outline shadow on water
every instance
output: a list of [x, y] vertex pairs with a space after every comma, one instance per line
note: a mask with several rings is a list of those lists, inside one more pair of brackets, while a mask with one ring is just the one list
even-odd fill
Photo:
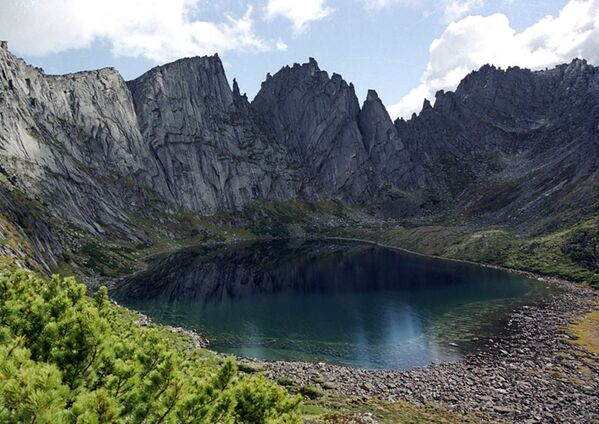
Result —
[[495, 330], [492, 324], [515, 305], [533, 301], [545, 292], [537, 283], [513, 274], [480, 266], [425, 257], [358, 242], [277, 240], [234, 245], [191, 248], [153, 259], [146, 271], [123, 280], [112, 294], [122, 304], [145, 313], [161, 322], [194, 328], [208, 335], [213, 350], [264, 359], [307, 360], [327, 361], [369, 368], [403, 369], [426, 365], [435, 361], [452, 361], [460, 359], [470, 339], [492, 335]]

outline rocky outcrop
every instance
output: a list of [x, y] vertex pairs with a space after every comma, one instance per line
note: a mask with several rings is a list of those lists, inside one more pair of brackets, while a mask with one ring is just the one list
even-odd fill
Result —
[[137, 79], [128, 83], [132, 93], [139, 125], [150, 159], [156, 163], [157, 172], [152, 175], [152, 186], [163, 196], [182, 208], [201, 213], [212, 213], [218, 210], [238, 208], [252, 201], [264, 199], [275, 200], [287, 200], [297, 195], [300, 178], [284, 149], [269, 140], [252, 120], [248, 100], [240, 95], [238, 87], [233, 91], [228, 84], [219, 56], [208, 57], [183, 59], [167, 65], [155, 68]]
[[469, 219], [481, 219], [486, 223], [528, 226], [539, 223], [539, 218], [547, 219], [562, 215], [569, 208], [596, 208], [599, 197], [597, 186], [599, 101], [599, 71], [582, 60], [576, 60], [551, 70], [535, 72], [518, 68], [502, 70], [487, 65], [466, 77], [455, 92], [438, 92], [434, 107], [424, 107], [420, 114], [407, 122], [398, 119], [395, 124], [401, 138], [405, 141], [413, 161], [424, 166], [426, 186], [447, 194], [449, 202]]
[[[136, 124], [136, 118], [130, 94], [121, 76], [113, 68], [59, 76], [45, 75], [41, 70], [28, 65], [3, 48], [0, 53], [0, 172], [4, 177], [4, 188], [13, 195], [6, 197], [8, 204], [4, 204], [4, 212], [20, 208], [15, 190], [32, 203], [45, 208], [55, 217], [88, 233], [116, 239], [143, 240], [144, 236], [129, 223], [126, 213], [139, 196], [139, 187], [146, 184], [146, 176], [152, 165], [145, 162], [143, 140]], [[59, 260], [61, 249], [43, 253], [52, 265]], [[58, 246], [55, 242], [46, 239], [47, 246]], [[31, 237], [36, 238], [37, 233], [33, 230]], [[123, 184], [128, 180], [136, 184]]]
[[0, 46], [0, 181], [6, 202], [2, 210], [4, 219], [13, 222], [24, 199], [45, 211], [50, 228], [23, 232], [51, 266], [59, 261], [65, 240], [83, 233], [115, 241], [142, 242], [149, 239], [138, 221], [163, 223], [165, 219], [177, 220], [181, 213], [204, 214], [237, 209], [254, 202], [334, 199], [370, 206], [386, 218], [447, 219], [480, 225], [507, 225], [527, 231], [544, 231], [595, 212], [599, 202], [598, 175], [599, 70], [580, 60], [538, 73], [514, 67], [504, 71], [487, 65], [464, 79], [455, 92], [438, 92], [434, 106], [426, 100], [421, 113], [411, 119], [392, 122], [377, 93], [371, 90], [361, 108], [352, 86], [339, 75], [322, 71], [314, 59], [282, 69], [266, 80], [251, 104], [234, 81], [231, 89], [218, 56], [186, 59], [155, 68], [127, 84], [114, 68], [57, 76], [48, 75], [10, 54], [4, 42]]
[[414, 191], [426, 187], [427, 182], [421, 164], [413, 161], [411, 154], [398, 132], [376, 91], [370, 89], [358, 117], [358, 122], [361, 134], [368, 152], [370, 170], [374, 178], [374, 184], [380, 190], [384, 190], [382, 194], [387, 195], [394, 191]]
[[360, 109], [353, 85], [344, 81], [340, 75], [334, 74], [329, 77], [328, 73], [320, 70], [316, 61], [311, 58], [308, 63], [285, 67], [273, 76], [268, 76], [252, 104], [260, 123], [274, 140], [287, 147], [295, 159], [309, 170], [310, 183], [314, 186], [316, 192], [322, 197], [333, 196], [349, 200], [364, 200], [371, 191], [370, 181], [368, 175], [367, 152], [358, 125]]

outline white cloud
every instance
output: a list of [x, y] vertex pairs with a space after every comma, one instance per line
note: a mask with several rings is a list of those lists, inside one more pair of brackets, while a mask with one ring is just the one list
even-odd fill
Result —
[[444, 19], [449, 22], [454, 21], [463, 17], [469, 13], [473, 10], [482, 7], [484, 4], [484, 0], [447, 0], [442, 3], [442, 8]]
[[575, 57], [585, 58], [592, 63], [599, 64], [599, 0], [569, 0], [557, 17], [547, 16], [521, 32], [514, 30], [505, 14], [495, 14], [487, 17], [477, 16], [469, 16], [457, 22], [450, 23], [441, 36], [433, 41], [430, 47], [429, 62], [426, 70], [422, 76], [420, 85], [415, 88], [398, 103], [388, 107], [391, 116], [409, 117], [412, 113], [420, 111], [424, 98], [434, 99], [434, 94], [439, 90], [453, 90], [468, 73], [488, 63], [501, 67], [516, 66], [539, 69], [571, 61]]
[[220, 53], [232, 50], [243, 51], [264, 51], [285, 48], [283, 41], [265, 40], [255, 34], [251, 8], [241, 17], [225, 16], [222, 22], [202, 21], [191, 17], [197, 15], [197, 0], [0, 0], [0, 38], [8, 40], [10, 46], [19, 52], [32, 55], [45, 55], [67, 50], [89, 47], [95, 40], [109, 41], [115, 54], [145, 57], [158, 62], [162, 62], [186, 56]]
[[473, 10], [484, 6], [484, 0], [437, 0], [433, 1], [421, 0], [361, 0], [362, 4], [367, 11], [378, 11], [394, 5], [399, 5], [404, 7], [419, 8], [426, 8], [427, 10], [424, 14], [425, 17], [441, 14], [443, 21], [449, 22], [460, 18], [466, 15]]
[[415, 8], [418, 7], [425, 6], [426, 0], [360, 0], [364, 8], [368, 11], [372, 11], [376, 12], [391, 6], [398, 5], [406, 7], [411, 7]]
[[266, 8], [266, 18], [271, 19], [278, 17], [283, 17], [288, 19], [292, 22], [294, 30], [298, 33], [304, 32], [310, 22], [322, 19], [333, 13], [334, 9], [325, 5], [326, 0], [268, 0]]
[[362, 0], [362, 3], [365, 9], [371, 11], [377, 11], [383, 9], [396, 3], [398, 1], [394, 0]]

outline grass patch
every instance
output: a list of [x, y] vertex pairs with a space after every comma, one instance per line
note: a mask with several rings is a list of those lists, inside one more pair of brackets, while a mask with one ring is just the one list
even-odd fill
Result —
[[529, 271], [547, 275], [557, 276], [567, 279], [599, 287], [599, 268], [597, 264], [597, 249], [599, 249], [597, 231], [599, 224], [599, 219], [596, 217], [560, 231], [542, 236], [533, 238], [519, 237], [510, 231], [501, 229], [476, 232], [467, 236], [459, 243], [446, 249], [445, 256], [505, 266], [511, 268]]
[[247, 374], [256, 374], [261, 372], [264, 371], [264, 367], [260, 364], [253, 363], [245, 361], [241, 361], [239, 362], [238, 363], [238, 367], [239, 371], [240, 371]]
[[331, 424], [359, 424], [371, 422], [373, 417], [378, 422], [385, 424], [471, 424], [493, 423], [494, 422], [486, 417], [475, 417], [447, 411], [435, 405], [430, 404], [422, 405], [415, 405], [404, 402], [387, 402], [376, 399], [365, 401], [356, 400], [350, 401], [342, 399], [335, 399], [327, 404], [327, 409], [333, 411], [317, 417], [316, 422]]
[[573, 343], [581, 346], [587, 350], [595, 354], [599, 354], [599, 303], [598, 303], [595, 310], [583, 317], [581, 321], [571, 326], [570, 329], [577, 338]]
[[298, 393], [307, 398], [312, 400], [317, 399], [323, 396], [323, 392], [314, 386], [308, 385], [303, 385], [298, 389]]
[[277, 383], [282, 386], [288, 387], [293, 386], [295, 385], [295, 381], [290, 378], [285, 376], [282, 376], [277, 379]]
[[300, 413], [304, 419], [315, 419], [321, 417], [326, 414], [331, 412], [330, 410], [314, 404], [303, 404], [300, 408]]

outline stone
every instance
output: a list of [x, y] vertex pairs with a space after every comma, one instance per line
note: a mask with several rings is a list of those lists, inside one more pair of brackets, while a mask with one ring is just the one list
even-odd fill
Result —
[[[378, 93], [371, 89], [361, 106], [352, 85], [337, 74], [328, 75], [312, 57], [307, 63], [288, 66], [268, 77], [251, 103], [235, 81], [230, 87], [219, 56], [193, 57], [157, 67], [128, 83], [112, 68], [50, 76], [13, 55], [4, 42], [0, 47], [0, 200], [2, 211], [32, 247], [32, 256], [49, 272], [87, 236], [122, 243], [146, 243], [151, 239], [142, 225], [134, 223], [140, 218], [159, 225], [180, 220], [182, 216], [210, 215], [220, 211], [238, 211], [247, 205], [290, 200], [339, 200], [367, 207], [378, 218], [425, 220], [430, 217], [465, 216], [472, 226], [500, 225], [527, 233], [557, 214], [573, 215], [595, 201], [593, 186], [598, 178], [596, 128], [599, 117], [599, 71], [581, 59], [536, 73], [519, 67], [502, 70], [488, 65], [468, 75], [453, 92], [440, 92], [409, 120], [392, 121]], [[26, 231], [20, 224], [37, 204], [36, 223]], [[340, 224], [322, 217], [317, 225]]]
[[363, 383], [361, 386], [363, 389], [368, 391], [371, 392], [375, 391], [376, 389], [374, 385], [370, 383]]
[[330, 75], [321, 69], [312, 57], [308, 63], [285, 67], [263, 83], [251, 106], [260, 123], [272, 139], [286, 146], [296, 161], [308, 169], [313, 179], [317, 192], [329, 196], [350, 200], [361, 200], [370, 195], [371, 189], [367, 173], [367, 153], [358, 124], [360, 109], [353, 85], [349, 84], [338, 74]]
[[494, 411], [499, 413], [504, 414], [515, 412], [514, 408], [513, 408], [509, 406], [494, 405], [493, 407]]

